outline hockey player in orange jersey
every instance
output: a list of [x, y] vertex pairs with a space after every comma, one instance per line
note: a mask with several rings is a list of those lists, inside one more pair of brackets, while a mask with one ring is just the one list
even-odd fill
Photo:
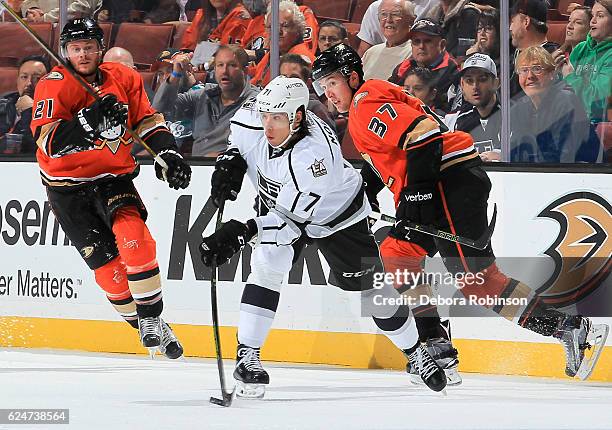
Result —
[[[324, 93], [340, 112], [349, 114], [348, 129], [355, 145], [367, 162], [362, 174], [367, 185], [366, 192], [374, 206], [379, 191], [386, 186], [393, 192], [396, 208], [396, 223], [380, 247], [386, 271], [394, 272], [396, 268], [407, 269], [410, 273], [421, 274], [425, 257], [440, 253], [447, 268], [453, 274], [473, 274], [460, 291], [467, 297], [523, 299], [527, 306], [505, 305], [491, 306], [492, 311], [536, 333], [557, 338], [563, 345], [566, 355], [566, 374], [584, 379], [590, 375], [609, 330], [606, 325], [593, 325], [590, 319], [577, 315], [569, 315], [543, 306], [534, 291], [523, 283], [508, 277], [497, 268], [493, 251], [490, 244], [482, 251], [408, 229], [405, 222], [427, 225], [468, 238], [480, 238], [487, 228], [487, 203], [491, 184], [475, 149], [470, 135], [462, 132], [449, 132], [440, 119], [418, 99], [407, 94], [401, 87], [385, 81], [375, 80], [363, 81], [362, 61], [350, 46], [340, 44], [326, 50], [315, 60], [313, 71], [314, 86], [319, 94]], [[427, 343], [430, 353], [441, 366], [453, 372], [449, 378], [449, 386], [460, 377], [456, 374], [457, 354], [439, 320], [435, 306], [422, 306], [413, 309], [421, 340]], [[402, 287], [426, 290], [430, 287], [424, 283]], [[586, 359], [584, 351], [592, 346], [595, 353]]]
[[37, 145], [37, 158], [51, 208], [64, 231], [95, 275], [96, 281], [105, 292], [109, 301], [131, 326], [139, 330], [142, 343], [153, 355], [157, 350], [173, 359], [182, 356], [182, 346], [168, 325], [160, 317], [163, 307], [160, 272], [156, 258], [156, 245], [145, 223], [147, 212], [132, 181], [139, 171], [138, 164], [131, 154], [133, 139], [126, 131], [126, 125], [134, 130], [166, 163], [167, 170], [155, 162], [155, 172], [159, 179], [166, 178], [169, 186], [176, 189], [188, 187], [191, 175], [190, 168], [176, 151], [174, 139], [166, 127], [163, 116], [152, 109], [145, 93], [140, 75], [132, 69], [117, 63], [101, 63], [104, 47], [102, 30], [91, 18], [68, 21], [60, 36], [61, 55], [72, 69], [94, 88], [100, 96], [96, 101], [63, 66], [57, 66], [39, 82], [34, 95], [34, 111], [31, 126]]

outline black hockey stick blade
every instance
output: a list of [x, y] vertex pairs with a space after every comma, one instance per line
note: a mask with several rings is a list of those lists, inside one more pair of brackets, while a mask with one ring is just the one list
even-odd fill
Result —
[[481, 250], [485, 249], [489, 244], [493, 234], [496, 222], [497, 210], [496, 203], [494, 203], [494, 207], [492, 217], [490, 222], [487, 228], [483, 234], [475, 243], [474, 248]]
[[235, 397], [235, 388], [230, 392], [223, 392], [223, 399], [221, 399], [214, 397], [210, 397], [210, 403], [218, 405], [223, 407], [227, 407], [231, 406], [233, 401]]
[[[212, 316], [213, 328], [216, 356], [222, 399], [211, 397], [209, 401], [214, 404], [225, 407], [231, 406], [235, 393], [235, 389], [229, 393], [226, 390], [225, 377], [224, 373], [219, 328], [217, 293], [217, 265], [214, 261], [211, 267], [211, 298]], [[215, 232], [221, 227], [225, 202], [223, 199], [220, 203], [216, 219]]]

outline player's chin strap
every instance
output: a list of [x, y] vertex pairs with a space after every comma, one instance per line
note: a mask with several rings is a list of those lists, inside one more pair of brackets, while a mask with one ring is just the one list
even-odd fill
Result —
[[298, 127], [294, 129], [293, 127], [290, 127], [290, 132], [286, 138], [281, 144], [277, 146], [273, 146], [268, 139], [268, 144], [274, 149], [280, 149], [284, 148], [294, 135], [299, 129], [299, 124]]

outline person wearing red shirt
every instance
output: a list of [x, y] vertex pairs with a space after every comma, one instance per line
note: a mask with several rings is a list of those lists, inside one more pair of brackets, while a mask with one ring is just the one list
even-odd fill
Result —
[[[312, 64], [314, 60], [314, 54], [310, 47], [304, 42], [304, 38], [306, 29], [306, 23], [304, 15], [299, 8], [294, 2], [287, 0], [282, 0], [279, 5], [279, 50], [281, 56], [287, 53], [297, 54], [302, 56]], [[251, 83], [262, 88], [270, 82], [270, 54], [268, 51], [264, 56], [256, 65]], [[265, 21], [266, 27], [266, 33], [269, 34], [271, 14], [271, 10], [267, 12]]]

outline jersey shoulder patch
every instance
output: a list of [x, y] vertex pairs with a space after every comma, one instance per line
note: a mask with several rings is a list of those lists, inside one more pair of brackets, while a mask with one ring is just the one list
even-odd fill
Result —
[[44, 80], [60, 80], [64, 79], [64, 75], [60, 72], [58, 71], [52, 71], [42, 78]]

